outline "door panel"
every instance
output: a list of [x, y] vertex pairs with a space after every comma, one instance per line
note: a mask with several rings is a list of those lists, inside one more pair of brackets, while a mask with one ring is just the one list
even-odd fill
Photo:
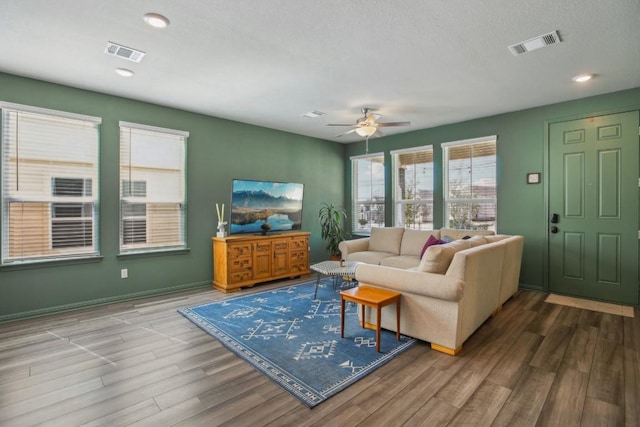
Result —
[[584, 237], [583, 233], [569, 232], [564, 232], [564, 244], [563, 251], [565, 255], [564, 258], [564, 276], [568, 278], [579, 279], [584, 279], [584, 267], [583, 263], [584, 257]]
[[549, 232], [549, 287], [551, 292], [622, 303], [638, 304], [638, 138], [638, 111], [552, 124], [549, 128], [549, 204], [550, 212], [559, 214], [556, 233]]
[[565, 194], [564, 213], [566, 217], [583, 218], [584, 208], [584, 153], [570, 153], [565, 156], [565, 169], [563, 175]]
[[603, 218], [620, 219], [620, 201], [619, 197], [621, 193], [620, 182], [620, 171], [621, 167], [620, 160], [620, 150], [599, 151], [598, 167], [599, 165], [598, 180], [598, 214], [599, 218]]
[[601, 283], [608, 283], [618, 285], [620, 285], [620, 273], [621, 267], [620, 263], [621, 259], [620, 248], [620, 236], [618, 235], [598, 234], [598, 249], [597, 258], [598, 262], [597, 275], [597, 281]]

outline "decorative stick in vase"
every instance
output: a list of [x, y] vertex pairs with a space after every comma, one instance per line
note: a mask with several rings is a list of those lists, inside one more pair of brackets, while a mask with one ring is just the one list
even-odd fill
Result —
[[224, 220], [224, 202], [222, 205], [221, 210], [218, 204], [219, 203], [216, 203], [216, 208], [218, 219], [217, 233], [217, 237], [226, 237], [225, 225], [228, 223], [222, 220]]

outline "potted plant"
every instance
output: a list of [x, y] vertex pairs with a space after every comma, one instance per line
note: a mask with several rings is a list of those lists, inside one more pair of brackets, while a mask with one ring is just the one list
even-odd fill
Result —
[[332, 203], [326, 203], [326, 202], [321, 205], [318, 216], [321, 226], [321, 238], [327, 242], [326, 249], [327, 253], [334, 259], [340, 259], [339, 243], [343, 240], [345, 235], [344, 230], [344, 220], [346, 220], [346, 210], [342, 207], [336, 206]]

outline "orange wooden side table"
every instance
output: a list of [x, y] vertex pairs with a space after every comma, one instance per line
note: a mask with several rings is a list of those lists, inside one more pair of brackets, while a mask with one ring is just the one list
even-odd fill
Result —
[[345, 302], [350, 301], [362, 305], [362, 327], [365, 328], [365, 306], [375, 308], [377, 313], [376, 332], [376, 351], [380, 353], [380, 337], [381, 309], [385, 306], [396, 302], [396, 332], [397, 340], [400, 341], [400, 302], [401, 294], [396, 292], [364, 285], [355, 288], [344, 290], [340, 292], [341, 298], [341, 337], [344, 338], [344, 322]]

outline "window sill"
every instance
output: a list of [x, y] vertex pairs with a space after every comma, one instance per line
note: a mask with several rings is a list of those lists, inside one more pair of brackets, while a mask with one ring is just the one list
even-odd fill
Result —
[[41, 260], [1, 265], [0, 270], [5, 271], [12, 271], [34, 269], [47, 268], [72, 265], [96, 263], [101, 262], [104, 257], [102, 256], [93, 256], [89, 257], [63, 259]]
[[152, 257], [172, 255], [182, 255], [186, 254], [190, 252], [190, 248], [182, 248], [180, 249], [173, 249], [163, 250], [131, 252], [121, 253], [116, 256], [119, 259], [126, 259], [139, 258]]

